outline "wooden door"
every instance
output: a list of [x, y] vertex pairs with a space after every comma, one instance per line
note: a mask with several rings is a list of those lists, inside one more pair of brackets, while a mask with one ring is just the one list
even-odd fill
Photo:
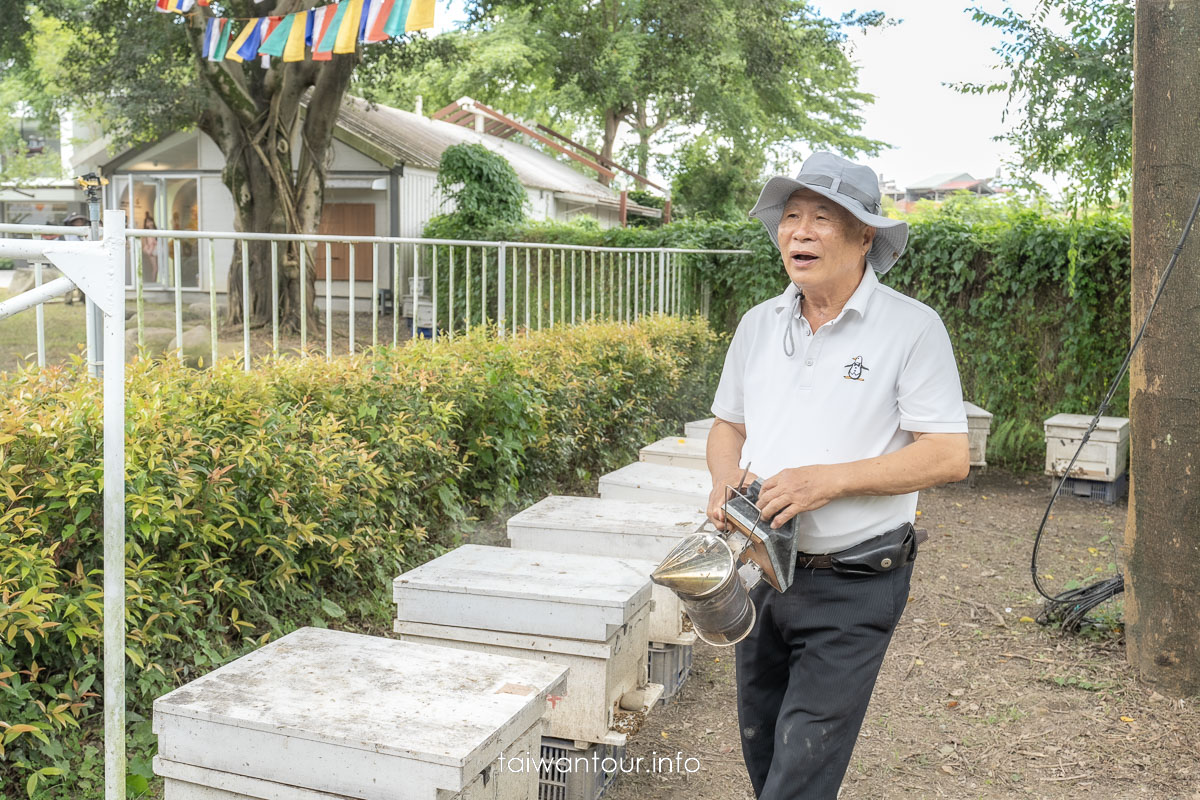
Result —
[[[325, 235], [375, 235], [375, 205], [370, 203], [325, 203], [318, 233]], [[332, 267], [332, 278], [336, 280], [350, 280], [349, 244], [330, 244], [330, 259]], [[370, 282], [372, 278], [372, 245], [364, 243], [355, 244], [355, 280]], [[325, 243], [316, 243], [316, 276], [322, 281], [326, 276]]]

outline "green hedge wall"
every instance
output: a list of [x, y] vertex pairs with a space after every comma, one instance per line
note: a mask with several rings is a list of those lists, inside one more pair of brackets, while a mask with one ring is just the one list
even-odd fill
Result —
[[[905, 254], [883, 279], [885, 283], [930, 305], [943, 317], [956, 349], [966, 398], [995, 414], [988, 452], [988, 462], [1018, 468], [1039, 469], [1044, 451], [1042, 421], [1056, 412], [1094, 413], [1129, 344], [1130, 218], [1120, 213], [1098, 213], [1074, 219], [1037, 209], [960, 197], [933, 209], [909, 216], [910, 240]], [[781, 292], [788, 281], [777, 251], [759, 222], [704, 222], [687, 220], [659, 228], [601, 230], [593, 225], [529, 225], [491, 230], [490, 235], [517, 241], [557, 241], [626, 246], [663, 246], [751, 250], [750, 256], [684, 256], [710, 288], [709, 319], [716, 330], [733, 331], [741, 315], [752, 306]], [[1126, 414], [1127, 391], [1121, 390], [1109, 414]], [[470, 232], [441, 230], [438, 235], [462, 235]]]
[[[650, 318], [635, 326], [611, 324], [565, 328], [502, 341], [479, 332], [450, 341], [413, 343], [332, 361], [283, 359], [246, 375], [231, 363], [198, 372], [172, 362], [132, 364], [129, 377], [127, 540], [128, 699], [135, 747], [151, 748], [148, 720], [152, 698], [296, 627], [344, 617], [387, 629], [391, 613], [390, 580], [454, 542], [442, 533], [497, 506], [549, 492], [584, 488], [596, 475], [634, 460], [637, 448], [707, 413], [724, 352], [723, 340], [702, 321]], [[0, 787], [0, 797], [17, 798], [16, 785], [48, 798], [100, 796], [101, 488], [101, 399], [99, 383], [53, 368], [0, 376]]]

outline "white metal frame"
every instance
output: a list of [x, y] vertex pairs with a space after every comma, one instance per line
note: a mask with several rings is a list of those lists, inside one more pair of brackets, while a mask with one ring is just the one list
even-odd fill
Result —
[[[104, 523], [103, 570], [103, 641], [105, 781], [105, 800], [125, 800], [125, 622], [124, 618], [125, 482], [125, 382], [125, 344], [124, 283], [126, 228], [124, 211], [104, 211], [104, 238], [98, 241], [52, 241], [40, 239], [0, 238], [0, 257], [45, 259], [58, 268], [64, 276], [0, 303], [0, 320], [79, 288], [103, 316], [103, 352], [113, 356], [102, 364], [93, 350], [88, 353], [89, 367], [103, 372], [103, 499]], [[78, 227], [0, 225], [0, 233], [78, 235]]]

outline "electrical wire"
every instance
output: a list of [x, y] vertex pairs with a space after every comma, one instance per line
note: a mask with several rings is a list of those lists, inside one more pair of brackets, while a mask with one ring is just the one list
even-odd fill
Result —
[[1037, 558], [1043, 534], [1052, 508], [1083, 449], [1103, 414], [1107, 411], [1120, 383], [1125, 376], [1134, 353], [1141, 342], [1151, 316], [1163, 293], [1166, 284], [1177, 262], [1200, 209], [1199, 195], [1160, 280], [1155, 294], [1142, 323], [1104, 399], [1084, 434], [1076, 451], [1055, 488], [1037, 531], [1031, 557], [1031, 573], [1035, 588], [1047, 601], [1037, 620], [1044, 625], [1060, 623], [1063, 632], [1076, 633], [1086, 624], [1096, 624], [1087, 615], [1093, 608], [1124, 591], [1124, 577], [1120, 574], [1083, 587], [1070, 590], [1051, 596], [1041, 584], [1038, 574]]

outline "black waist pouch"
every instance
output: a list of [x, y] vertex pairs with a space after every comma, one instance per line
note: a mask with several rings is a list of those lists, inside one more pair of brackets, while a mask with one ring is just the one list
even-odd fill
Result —
[[913, 525], [906, 522], [900, 526], [847, 549], [831, 555], [831, 566], [834, 571], [846, 574], [869, 575], [884, 573], [906, 564], [915, 558], [917, 549], [917, 538]]

